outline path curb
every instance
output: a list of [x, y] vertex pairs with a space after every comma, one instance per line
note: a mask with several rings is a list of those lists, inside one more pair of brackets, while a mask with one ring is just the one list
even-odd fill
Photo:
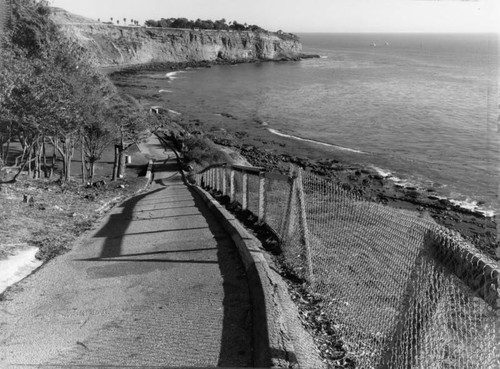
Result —
[[316, 368], [326, 368], [325, 364], [321, 359], [318, 351], [310, 334], [306, 332], [299, 318], [298, 310], [294, 302], [290, 298], [287, 287], [281, 277], [271, 266], [259, 240], [245, 229], [238, 220], [219, 203], [205, 190], [195, 185], [190, 185], [207, 205], [219, 222], [229, 234], [237, 247], [246, 270], [253, 307], [253, 332], [254, 366], [259, 367]]

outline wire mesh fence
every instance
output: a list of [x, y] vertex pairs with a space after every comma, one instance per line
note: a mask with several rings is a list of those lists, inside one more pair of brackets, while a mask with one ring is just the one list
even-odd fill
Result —
[[11, 19], [12, 5], [12, 1], [10, 0], [0, 0], [0, 33], [3, 33], [8, 24], [9, 20]]
[[[242, 194], [231, 198], [240, 202], [246, 196], [251, 199], [249, 209], [270, 227], [280, 239], [284, 259], [288, 267], [308, 282], [312, 292], [321, 296], [324, 302], [324, 311], [343, 340], [344, 348], [359, 368], [500, 368], [500, 269], [496, 263], [480, 253], [456, 234], [413, 212], [398, 210], [364, 200], [324, 178], [307, 172], [295, 171], [288, 176], [267, 173], [249, 172], [239, 168], [235, 186]], [[245, 172], [249, 185], [243, 186]], [[203, 175], [217, 170], [210, 167]], [[226, 167], [225, 171], [231, 173], [233, 167]]]
[[[4, 47], [3, 42], [4, 44], [4, 36], [6, 32], [7, 26], [11, 16], [11, 1], [9, 0], [0, 0], [0, 48]], [[0, 56], [0, 58], [0, 64], [2, 61]]]

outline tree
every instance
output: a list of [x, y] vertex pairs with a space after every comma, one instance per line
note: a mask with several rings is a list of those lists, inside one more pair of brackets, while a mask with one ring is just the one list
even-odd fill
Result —
[[129, 96], [125, 95], [115, 99], [111, 111], [110, 120], [113, 127], [112, 131], [114, 136], [115, 148], [115, 156], [113, 168], [112, 181], [125, 176], [125, 154], [129, 148], [145, 139], [150, 135], [148, 115], [136, 100]]
[[146, 20], [145, 23], [146, 26], [151, 27], [159, 27], [158, 22], [154, 20]]
[[123, 22], [125, 26], [126, 24], [126, 18], [123, 18]]
[[88, 178], [92, 184], [95, 174], [95, 164], [101, 157], [103, 153], [113, 142], [113, 137], [112, 128], [108, 123], [110, 118], [105, 107], [97, 102], [94, 102], [93, 107], [86, 112], [92, 112], [92, 116], [87, 116], [81, 131], [81, 147], [82, 157], [85, 167], [82, 167], [82, 182], [86, 182], [85, 175], [88, 172]]

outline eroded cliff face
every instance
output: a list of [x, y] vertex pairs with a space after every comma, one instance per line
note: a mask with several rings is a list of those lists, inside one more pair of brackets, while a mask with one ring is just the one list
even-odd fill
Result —
[[198, 30], [190, 30], [116, 26], [98, 23], [61, 24], [63, 30], [91, 52], [100, 66], [124, 66], [158, 62], [192, 62], [207, 61], [211, 62], [222, 61], [228, 62], [235, 61], [272, 60], [295, 59], [301, 56], [302, 46], [299, 40], [290, 36], [261, 32], [249, 32]]

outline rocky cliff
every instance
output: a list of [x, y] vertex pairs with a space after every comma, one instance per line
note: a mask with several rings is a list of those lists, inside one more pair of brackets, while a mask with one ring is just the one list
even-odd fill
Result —
[[56, 20], [64, 31], [92, 53], [100, 66], [128, 66], [140, 64], [160, 62], [198, 62], [202, 61], [215, 62], [240, 62], [244, 61], [296, 59], [301, 56], [302, 48], [300, 41], [291, 35], [284, 35], [264, 32], [195, 30], [118, 26], [100, 23], [75, 23], [61, 22]]

